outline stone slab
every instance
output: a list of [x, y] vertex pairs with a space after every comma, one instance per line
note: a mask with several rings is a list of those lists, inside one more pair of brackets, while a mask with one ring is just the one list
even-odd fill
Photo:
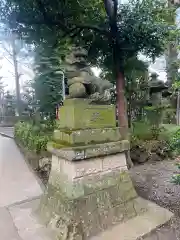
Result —
[[154, 230], [158, 227], [161, 226], [167, 222], [173, 217], [173, 213], [149, 201], [142, 199], [139, 200], [148, 207], [148, 211], [147, 211], [142, 214], [135, 217], [108, 230], [103, 232], [99, 236], [93, 237], [89, 240], [111, 240], [109, 239], [118, 240], [139, 240], [141, 239]]
[[102, 157], [79, 161], [69, 161], [58, 157], [54, 155], [52, 157], [52, 172], [56, 171], [61, 174], [65, 174], [69, 180], [70, 181], [91, 175], [91, 176], [98, 173], [99, 174], [113, 170], [119, 170], [119, 172], [128, 170], [127, 169], [126, 162], [126, 158], [124, 153], [120, 153], [120, 154], [105, 156]]
[[13, 221], [11, 216], [9, 212], [6, 208], [0, 208], [0, 238], [3, 240], [22, 240], [18, 234], [16, 230], [16, 228]]
[[47, 147], [48, 151], [57, 156], [68, 160], [71, 161], [82, 160], [96, 157], [105, 156], [118, 153], [123, 152], [129, 149], [129, 141], [127, 140], [121, 140], [121, 141], [105, 143], [101, 144], [87, 145], [76, 147], [65, 147], [57, 144], [52, 142], [48, 143]]
[[143, 240], [177, 240], [179, 239], [176, 235], [175, 229], [172, 228], [172, 229], [167, 228], [166, 230], [166, 226], [164, 226], [162, 227], [161, 228], [156, 230], [157, 231], [153, 231], [153, 233], [147, 235], [149, 236], [145, 237], [144, 238]]
[[[26, 203], [11, 207], [9, 209], [10, 214], [14, 224], [14, 228], [15, 228], [20, 238], [18, 239], [17, 240], [50, 240], [54, 239], [53, 236], [52, 232], [40, 223], [38, 218], [36, 217], [34, 213], [36, 210], [39, 204], [39, 200], [35, 200], [35, 201], [28, 202]], [[6, 239], [9, 240], [15, 240], [17, 239]], [[5, 239], [1, 238], [4, 240], [7, 240]]]
[[73, 130], [68, 130], [58, 129], [54, 131], [53, 139], [55, 142], [71, 144], [72, 145], [80, 145], [97, 143], [110, 142], [117, 141], [121, 141], [120, 128], [104, 128], [100, 129], [96, 128], [98, 129], [93, 129]]

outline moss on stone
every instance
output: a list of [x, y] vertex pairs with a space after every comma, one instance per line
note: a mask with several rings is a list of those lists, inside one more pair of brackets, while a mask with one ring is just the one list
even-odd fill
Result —
[[[67, 144], [63, 142], [58, 143], [54, 142], [48, 143], [47, 147], [48, 151], [61, 158], [64, 158], [70, 161], [80, 160], [98, 157], [105, 156], [118, 153], [123, 152], [129, 149], [129, 141], [127, 140], [121, 140], [121, 141], [98, 144], [88, 145], [89, 144], [84, 145], [78, 144], [75, 145]], [[55, 151], [58, 150], [59, 148], [59, 151]]]
[[87, 102], [82, 103], [78, 102], [79, 103], [75, 104], [74, 105], [72, 101], [72, 105], [68, 104], [63, 106], [59, 109], [59, 113], [60, 119], [57, 123], [58, 124], [60, 128], [78, 129], [95, 128], [116, 127], [115, 106], [111, 105], [105, 105], [107, 106], [101, 105], [92, 105]]
[[59, 146], [70, 147], [76, 147], [85, 145], [85, 143], [81, 142], [83, 143], [76, 143], [72, 144], [66, 141], [59, 140], [55, 140], [52, 142], [58, 145], [56, 146], [61, 145]]
[[76, 128], [72, 129], [68, 128], [64, 128], [59, 130], [61, 130], [61, 132], [71, 135], [69, 134], [71, 134], [77, 131], [81, 131], [83, 129], [81, 128]]
[[[72, 144], [68, 142], [60, 140], [54, 140], [50, 142], [54, 148], [59, 149], [60, 147], [60, 149], [64, 147], [65, 148], [69, 147], [76, 148], [76, 150], [84, 150], [84, 148], [93, 149], [94, 147], [94, 145], [99, 144], [113, 143], [117, 143], [119, 141], [111, 142], [110, 142], [106, 140], [101, 142], [91, 141], [87, 147], [84, 142], [81, 142]], [[83, 147], [78, 149], [76, 147]]]
[[[46, 219], [46, 223], [53, 224], [57, 229], [56, 233], [60, 240], [62, 236], [62, 232], [70, 226], [70, 224], [74, 223], [74, 226], [77, 226], [77, 232], [83, 235], [83, 239], [89, 238], [90, 236], [95, 235], [113, 224], [122, 222], [127, 220], [137, 215], [139, 212], [138, 208], [140, 208], [141, 203], [138, 203], [135, 199], [136, 196], [134, 191], [132, 187], [132, 180], [128, 177], [129, 173], [127, 172], [119, 173], [117, 172], [113, 177], [117, 180], [116, 184], [108, 187], [109, 188], [99, 188], [96, 183], [97, 179], [93, 178], [89, 179], [92, 183], [93, 187], [97, 187], [92, 191], [86, 192], [82, 195], [71, 197], [67, 196], [74, 187], [70, 187], [69, 191], [63, 190], [70, 184], [67, 179], [63, 181], [57, 182], [57, 186], [51, 183], [48, 186], [47, 191], [44, 195], [41, 200], [40, 209], [40, 213], [43, 220]], [[123, 187], [124, 181], [125, 178], [130, 181], [125, 184], [127, 186]], [[107, 184], [109, 182], [108, 177], [106, 179]], [[83, 183], [87, 185], [87, 181]], [[130, 192], [134, 192], [133, 194], [128, 193]], [[79, 223], [79, 218], [81, 220]], [[117, 178], [114, 176], [117, 175]], [[77, 189], [74, 191], [77, 192]], [[123, 196], [127, 195], [128, 197]]]

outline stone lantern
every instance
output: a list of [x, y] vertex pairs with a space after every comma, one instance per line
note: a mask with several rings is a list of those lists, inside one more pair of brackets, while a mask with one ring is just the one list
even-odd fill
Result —
[[149, 96], [151, 105], [156, 106], [158, 106], [162, 104], [162, 98], [163, 96], [167, 96], [171, 93], [168, 90], [168, 86], [162, 81], [157, 79], [158, 75], [156, 73], [152, 73], [151, 76], [151, 80], [149, 84], [150, 87], [149, 92]]
[[175, 5], [179, 4], [178, 5], [180, 4], [180, 0], [171, 0], [171, 2], [170, 0], [171, 4]]

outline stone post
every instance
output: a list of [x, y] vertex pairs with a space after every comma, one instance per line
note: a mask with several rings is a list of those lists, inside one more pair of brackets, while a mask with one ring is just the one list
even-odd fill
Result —
[[[54, 133], [53, 142], [48, 144], [48, 149], [52, 154], [52, 167], [47, 190], [41, 200], [39, 211], [42, 218], [49, 227], [54, 230], [56, 239], [65, 240], [85, 240], [103, 233], [108, 229], [114, 225], [128, 223], [129, 220], [147, 212], [149, 208], [145, 200], [138, 197], [133, 185], [127, 169], [125, 151], [129, 149], [129, 142], [121, 137], [119, 129], [116, 125], [115, 106], [109, 105], [90, 105], [88, 100], [74, 99], [70, 99], [64, 101], [64, 106], [59, 109], [60, 113], [59, 128]], [[158, 224], [149, 223], [143, 231], [146, 233]], [[130, 234], [125, 231], [116, 239], [125, 239], [121, 237]], [[163, 216], [163, 220], [161, 224], [168, 219]], [[111, 239], [109, 238], [100, 237], [96, 239]]]

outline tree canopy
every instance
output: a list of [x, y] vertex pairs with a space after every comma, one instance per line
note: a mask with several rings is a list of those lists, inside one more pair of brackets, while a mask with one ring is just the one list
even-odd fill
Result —
[[49, 48], [45, 50], [41, 47], [36, 48], [35, 63], [35, 69], [36, 76], [33, 82], [33, 86], [35, 90], [35, 96], [38, 102], [39, 107], [41, 112], [42, 112], [47, 116], [51, 118], [55, 118], [55, 110], [57, 106], [62, 100], [62, 80], [63, 76], [61, 68], [61, 59], [60, 57], [62, 53], [64, 55], [62, 47], [60, 53], [57, 51], [53, 50]]
[[9, 26], [28, 42], [38, 47], [43, 46], [45, 52], [48, 48], [53, 51], [65, 42], [71, 44], [77, 44], [88, 49], [89, 53], [89, 61], [93, 64], [103, 69], [108, 72], [112, 71], [115, 80], [118, 100], [119, 118], [119, 122], [121, 126], [127, 125], [127, 121], [125, 115], [126, 110], [124, 96], [124, 89], [125, 85], [124, 72], [128, 60], [132, 58], [136, 58], [139, 52], [143, 53], [153, 59], [163, 53], [169, 38], [171, 22], [166, 20], [174, 14], [174, 9], [171, 9], [167, 6], [166, 1], [160, 0], [153, 1], [151, 0], [131, 0], [124, 4], [119, 4], [118, 0], [90, 1], [86, 0], [17, 0], [5, 0], [0, 3], [1, 7], [1, 21], [9, 24]]
[[[112, 59], [112, 45], [110, 40], [111, 36], [109, 21], [106, 15], [107, 6], [116, 1], [104, 1], [70, 0], [59, 1], [57, 0], [5, 0], [7, 1], [2, 1], [1, 6], [2, 11], [1, 15], [1, 19], [5, 22], [9, 24], [11, 28], [15, 30], [31, 43], [41, 44], [42, 43], [46, 44], [51, 43], [52, 46], [57, 46], [65, 37], [69, 37], [74, 43], [77, 42], [89, 48], [90, 56], [93, 63], [96, 64], [103, 65], [107, 63], [109, 58]], [[168, 33], [167, 25], [163, 23], [163, 15], [156, 11], [157, 7], [161, 10], [165, 6], [158, 1], [136, 0], [135, 1], [117, 5], [118, 9], [116, 19], [117, 17], [117, 36], [119, 47], [119, 56], [122, 60], [133, 56], [140, 51], [151, 57], [159, 56], [164, 49], [164, 40]], [[97, 56], [95, 61], [94, 55]]]

